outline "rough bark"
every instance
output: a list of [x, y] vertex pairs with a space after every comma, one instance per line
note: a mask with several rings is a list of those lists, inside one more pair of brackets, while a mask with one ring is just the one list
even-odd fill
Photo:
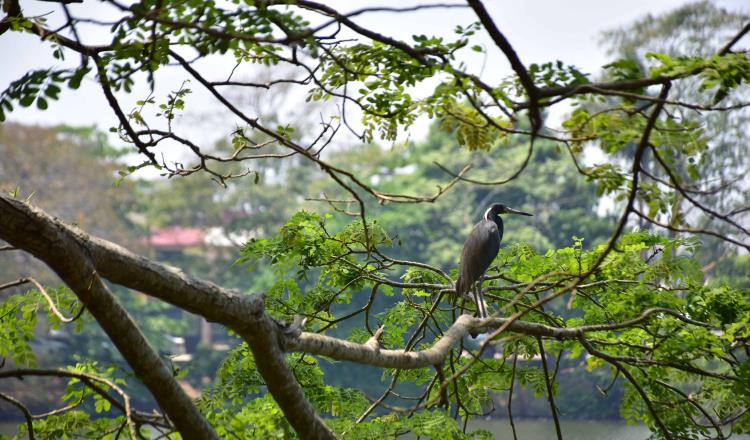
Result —
[[178, 269], [153, 262], [112, 243], [94, 238], [77, 228], [71, 227], [39, 210], [0, 193], [0, 238], [20, 249], [32, 254], [49, 265], [78, 296], [102, 327], [185, 438], [217, 438], [212, 428], [175, 381], [130, 317], [107, 290], [100, 277], [160, 299], [236, 330], [249, 345], [270, 392], [301, 439], [325, 439], [336, 438], [314, 411], [285, 361], [280, 342], [282, 328], [263, 311], [263, 295], [244, 296], [202, 280], [191, 277]]
[[[93, 265], [90, 256], [69, 233], [69, 229], [39, 211], [33, 210], [26, 205], [2, 195], [0, 199], [0, 237], [17, 248], [25, 250], [45, 262], [71, 289], [94, 317], [139, 378], [151, 392], [160, 406], [184, 437], [190, 439], [205, 439], [218, 438], [213, 429], [180, 386], [124, 308], [119, 304], [102, 280]], [[29, 214], [35, 214], [33, 221], [29, 218]]]

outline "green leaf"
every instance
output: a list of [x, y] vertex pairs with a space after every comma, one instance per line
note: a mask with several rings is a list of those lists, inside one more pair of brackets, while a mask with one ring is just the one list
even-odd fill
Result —
[[23, 107], [28, 107], [33, 103], [35, 99], [35, 95], [27, 95], [25, 96], [19, 100], [19, 104]]
[[57, 100], [60, 92], [61, 91], [59, 87], [53, 84], [50, 84], [45, 90], [45, 95], [53, 99]]

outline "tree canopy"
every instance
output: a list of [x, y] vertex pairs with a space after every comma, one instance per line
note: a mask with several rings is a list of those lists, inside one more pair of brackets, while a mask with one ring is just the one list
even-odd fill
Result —
[[[44, 149], [17, 152], [1, 166], [0, 253], [30, 255], [45, 263], [66, 286], [55, 287], [48, 277], [4, 271], [0, 286], [0, 381], [53, 376], [69, 381], [59, 409], [39, 416], [7, 391], [0, 398], [20, 411], [27, 436], [147, 437], [153, 433], [203, 439], [225, 437], [376, 438], [410, 434], [435, 438], [490, 437], [489, 431], [467, 430], [468, 421], [504, 406], [512, 424], [513, 390], [525, 389], [545, 398], [560, 439], [560, 370], [569, 365], [594, 376], [604, 394], [623, 383], [621, 413], [628, 421], [645, 423], [657, 438], [722, 438], [750, 431], [750, 306], [746, 267], [750, 243], [746, 143], [750, 57], [746, 49], [750, 18], [701, 2], [608, 36], [616, 58], [595, 73], [558, 61], [527, 65], [493, 18], [492, 7], [480, 1], [342, 10], [311, 0], [218, 3], [200, 0], [103, 1], [112, 14], [104, 19], [64, 0], [52, 16], [26, 16], [22, 0], [4, 0], [0, 33], [33, 34], [61, 63], [28, 72], [0, 93], [0, 121], [10, 117], [17, 106], [47, 110], [62, 93], [74, 93], [83, 81], [94, 81], [110, 106], [115, 124], [110, 130], [131, 155], [115, 174], [110, 148], [81, 157]], [[111, 178], [128, 197], [121, 216], [140, 212], [151, 226], [216, 225], [252, 233], [231, 258], [212, 262], [245, 271], [242, 277], [186, 272], [154, 259], [125, 234], [101, 238], [100, 217], [81, 222], [65, 213], [54, 173], [80, 167], [88, 184]], [[157, 331], [136, 310], [148, 301], [152, 315], [169, 307], [221, 325], [242, 341], [228, 352], [200, 399], [193, 400], [178, 382], [181, 372], [161, 356]], [[529, 224], [508, 220], [510, 233], [481, 286], [493, 312], [486, 320], [472, 317], [472, 305], [455, 295], [456, 268], [463, 239], [486, 206], [497, 201], [535, 213]], [[79, 356], [55, 368], [37, 367], [31, 344], [40, 316], [52, 329], [95, 324], [127, 364], [126, 372]], [[450, 35], [414, 35], [407, 41], [376, 31], [369, 19], [374, 13], [408, 15], [461, 9], [471, 13], [471, 23], [456, 23]], [[209, 146], [180, 118], [199, 93], [211, 97], [231, 126], [215, 135], [219, 142]], [[386, 381], [380, 395], [332, 380], [324, 372], [332, 361], [374, 367]], [[495, 78], [465, 60], [476, 53], [505, 60], [513, 73]], [[130, 398], [133, 383], [146, 387], [160, 410], [149, 413]], [[158, 180], [138, 185], [133, 174], [141, 169], [181, 182], [168, 187]], [[422, 117], [433, 121], [426, 141], [407, 140]], [[94, 133], [50, 137], [64, 149]], [[50, 186], [37, 200], [25, 187]], [[687, 37], [669, 47], [668, 31]], [[552, 112], [563, 119], [559, 127], [546, 120]], [[88, 40], [92, 26], [106, 39]], [[0, 151], [18, 140], [1, 138]], [[131, 232], [145, 226], [122, 221]], [[258, 105], [266, 95], [274, 108]], [[477, 44], [485, 34], [492, 45]]]

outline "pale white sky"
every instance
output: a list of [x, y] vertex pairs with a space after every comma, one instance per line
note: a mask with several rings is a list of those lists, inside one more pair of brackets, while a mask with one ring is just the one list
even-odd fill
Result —
[[[604, 51], [596, 44], [601, 31], [625, 25], [647, 13], [658, 14], [688, 2], [681, 0], [633, 0], [623, 1], [579, 0], [558, 1], [552, 0], [487, 0], [486, 6], [525, 64], [560, 60], [593, 74], [607, 61]], [[9, 115], [9, 120], [33, 124], [49, 124], [96, 125], [103, 129], [117, 125], [115, 117], [95, 83], [90, 80], [84, 83], [78, 92], [63, 90], [60, 101], [51, 102], [48, 111], [41, 112], [34, 107], [16, 110]], [[427, 11], [402, 17], [398, 14], [386, 13], [369, 14], [358, 17], [356, 21], [383, 33], [407, 40], [414, 34], [441, 35], [450, 36], [456, 24], [466, 25], [475, 19], [469, 10], [452, 9], [445, 11]], [[40, 43], [35, 36], [10, 33], [0, 36], [0, 90], [32, 68], [48, 67], [57, 63], [52, 57], [47, 43]], [[215, 124], [215, 118], [204, 118], [202, 113], [211, 113], [215, 107], [212, 99], [204, 94], [197, 93], [190, 98], [193, 103], [192, 117], [186, 116], [187, 126], [199, 137], [208, 136], [219, 137], [222, 130], [211, 131], [210, 124]], [[507, 63], [485, 34], [481, 34], [480, 39], [493, 55], [486, 60], [479, 55], [466, 61], [478, 74], [482, 65], [484, 78], [497, 79], [510, 73]], [[93, 0], [85, 0], [84, 4], [74, 4], [69, 7], [73, 15], [97, 18], [107, 18], [111, 8]], [[60, 6], [53, 3], [21, 0], [27, 15], [51, 13], [48, 17], [53, 22], [61, 13]], [[351, 1], [328, 1], [327, 3], [343, 12], [374, 5], [405, 6], [414, 2], [393, 2]], [[225, 60], [214, 60], [202, 66], [217, 78], [225, 78], [234, 63], [229, 55]], [[157, 92], [164, 93], [179, 86], [183, 79], [169, 72], [163, 72]], [[133, 107], [136, 100], [144, 98], [147, 89], [143, 83], [136, 94], [122, 97], [126, 111]], [[750, 10], [750, 4], [741, 0], [723, 0], [715, 2], [731, 10]], [[91, 29], [83, 28], [84, 39], [95, 38], [94, 42], [106, 42], [106, 36]], [[419, 129], [411, 137], [420, 137]], [[68, 62], [77, 63], [75, 56]]]

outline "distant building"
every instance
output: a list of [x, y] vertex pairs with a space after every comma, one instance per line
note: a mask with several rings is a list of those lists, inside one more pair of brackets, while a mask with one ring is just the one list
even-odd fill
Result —
[[203, 255], [208, 261], [212, 261], [219, 257], [229, 258], [243, 244], [255, 235], [249, 231], [228, 232], [222, 227], [210, 227], [206, 228], [177, 226], [169, 226], [161, 228], [152, 228], [149, 236], [146, 240], [149, 246], [154, 252], [154, 257], [158, 260], [167, 261], [178, 258], [184, 255]]
[[[256, 234], [249, 231], [227, 232], [224, 227], [204, 227], [168, 226], [159, 228], [150, 228], [150, 234], [143, 240], [151, 250], [152, 257], [168, 264], [180, 265], [182, 259], [187, 256], [200, 258], [212, 263], [218, 259], [231, 260], [236, 257], [239, 247]], [[193, 327], [183, 335], [178, 336], [166, 335], [170, 340], [172, 348], [168, 350], [174, 363], [188, 363], [192, 360], [194, 352], [199, 344], [214, 350], [225, 351], [229, 349], [223, 331], [217, 332], [213, 325], [202, 318], [198, 318], [197, 326]], [[162, 313], [175, 319], [185, 318], [184, 311], [175, 308], [166, 310]], [[219, 261], [218, 266], [222, 267], [227, 263]]]
[[162, 228], [153, 228], [147, 240], [148, 244], [154, 251], [157, 260], [168, 260], [178, 258], [193, 249], [203, 250], [206, 234], [204, 228], [176, 226], [169, 226]]

